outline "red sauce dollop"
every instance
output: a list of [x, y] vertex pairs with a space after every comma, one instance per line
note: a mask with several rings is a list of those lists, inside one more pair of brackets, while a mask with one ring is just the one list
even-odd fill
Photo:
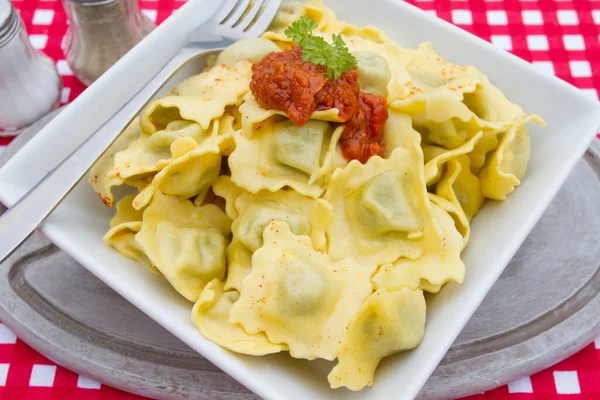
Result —
[[342, 74], [340, 78], [334, 81], [328, 80], [326, 67], [302, 61], [302, 48], [294, 45], [290, 50], [270, 53], [259, 62], [253, 65], [253, 73], [250, 88], [262, 108], [285, 111], [292, 122], [299, 126], [306, 124], [314, 111], [336, 108], [344, 124], [344, 130], [340, 140], [340, 146], [343, 156], [349, 160], [356, 159], [364, 164], [371, 156], [378, 155], [383, 156], [385, 151], [383, 140], [383, 130], [388, 114], [385, 98], [360, 91], [358, 83], [358, 73], [354, 70]]

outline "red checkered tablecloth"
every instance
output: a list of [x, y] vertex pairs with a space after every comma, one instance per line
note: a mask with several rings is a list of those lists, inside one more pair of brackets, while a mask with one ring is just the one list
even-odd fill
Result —
[[[600, 0], [512, 0], [486, 1], [482, 0], [464, 1], [438, 0], [431, 1], [411, 0], [412, 3], [431, 13], [449, 21], [531, 62], [544, 73], [553, 74], [577, 86], [591, 98], [597, 99], [600, 86]], [[133, 399], [141, 397], [120, 391], [58, 366], [29, 347], [15, 336], [4, 324], [0, 323], [0, 399]], [[550, 399], [600, 399], [600, 337], [594, 342], [568, 359], [548, 369], [489, 392], [473, 396], [468, 399], [508, 399], [513, 400]], [[26, 25], [32, 45], [53, 58], [63, 79], [62, 103], [67, 103], [79, 95], [85, 88], [73, 75], [64, 58], [61, 43], [67, 27], [67, 21], [60, 0], [12, 0]], [[141, 8], [150, 19], [160, 23], [183, 4], [183, 0], [140, 0]], [[12, 139], [0, 137], [0, 150]]]

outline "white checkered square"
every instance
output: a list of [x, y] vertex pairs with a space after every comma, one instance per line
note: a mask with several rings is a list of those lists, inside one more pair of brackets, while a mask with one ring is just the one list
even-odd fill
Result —
[[472, 23], [472, 16], [471, 11], [467, 10], [453, 10], [452, 13], [452, 20], [454, 24], [463, 25], [471, 25]]
[[81, 375], [78, 376], [77, 386], [78, 388], [89, 389], [100, 389], [101, 385], [100, 383], [90, 378]]
[[67, 103], [69, 100], [71, 89], [71, 88], [66, 87], [68, 88], [63, 88], [61, 92], [60, 102], [63, 103]]
[[592, 16], [595, 24], [598, 25], [600, 25], [600, 10], [593, 10], [592, 12]]
[[52, 387], [54, 382], [56, 371], [56, 366], [46, 365], [42, 365], [34, 364], [32, 370], [30, 378], [29, 386], [36, 387]]
[[504, 50], [512, 50], [512, 41], [510, 36], [506, 35], [492, 35], [490, 39], [491, 39], [491, 43], [500, 48]]
[[73, 75], [73, 72], [68, 64], [66, 60], [58, 60], [56, 64], [57, 69], [59, 74], [63, 76], [69, 76]]
[[538, 10], [524, 10], [523, 12], [522, 10], [522, 15], [523, 23], [526, 25], [542, 25], [543, 23], [543, 18], [542, 13]]
[[548, 75], [555, 75], [555, 70], [552, 62], [546, 61], [535, 61], [532, 63], [537, 70]]
[[45, 48], [48, 40], [48, 35], [38, 34], [33, 34], [29, 35], [29, 40], [34, 49], [39, 50], [41, 50]]
[[591, 77], [591, 70], [590, 63], [587, 61], [570, 61], [569, 64], [570, 69], [573, 77]]
[[549, 46], [547, 36], [543, 35], [531, 35], [527, 36], [527, 43], [529, 50], [534, 51], [544, 51], [549, 49]]
[[425, 12], [430, 15], [437, 17], [437, 12], [434, 10], [426, 10]]
[[533, 393], [532, 383], [530, 377], [525, 377], [520, 379], [519, 379], [510, 383], [509, 382], [508, 389], [509, 393]]
[[4, 387], [6, 385], [7, 377], [9, 369], [9, 364], [0, 364], [0, 387]]
[[557, 11], [557, 16], [559, 24], [564, 25], [577, 25], [579, 22], [578, 17], [576, 11], [572, 10], [561, 10]]
[[157, 16], [157, 10], [142, 9], [141, 12], [149, 19], [154, 22], [156, 22]]
[[563, 42], [566, 50], [585, 50], [585, 46], [584, 39], [582, 35], [564, 35], [563, 38]]
[[505, 11], [499, 10], [497, 11], [487, 11], [487, 20], [489, 25], [506, 25], [508, 24], [507, 15]]
[[556, 371], [553, 373], [557, 394], [581, 394], [577, 371]]
[[50, 25], [53, 21], [55, 13], [54, 10], [40, 9], [38, 9], [34, 11], [32, 22], [33, 25]]
[[15, 344], [17, 340], [17, 338], [15, 334], [7, 327], [2, 323], [0, 323], [0, 344]]

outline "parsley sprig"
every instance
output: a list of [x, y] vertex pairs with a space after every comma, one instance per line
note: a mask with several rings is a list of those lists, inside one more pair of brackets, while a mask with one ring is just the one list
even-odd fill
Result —
[[301, 19], [295, 22], [284, 31], [285, 35], [303, 48], [303, 53], [302, 57], [303, 61], [326, 66], [329, 79], [338, 79], [342, 73], [349, 71], [357, 66], [356, 58], [351, 54], [341, 36], [336, 34], [332, 35], [333, 43], [331, 44], [327, 43], [322, 37], [312, 35], [312, 31], [316, 29], [318, 25], [316, 21], [304, 15]]

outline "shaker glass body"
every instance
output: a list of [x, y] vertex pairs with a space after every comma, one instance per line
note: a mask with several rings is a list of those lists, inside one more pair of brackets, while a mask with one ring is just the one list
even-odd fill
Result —
[[153, 29], [154, 25], [140, 12], [137, 0], [63, 0], [63, 4], [69, 20], [69, 29], [66, 36], [64, 51], [66, 59], [77, 78], [88, 86], [141, 40]]
[[50, 58], [34, 50], [29, 41], [27, 34], [20, 18], [13, 7], [7, 21], [0, 21], [0, 52], [0, 131], [8, 131], [27, 126], [46, 114], [58, 105], [62, 86], [62, 82], [53, 62]]

